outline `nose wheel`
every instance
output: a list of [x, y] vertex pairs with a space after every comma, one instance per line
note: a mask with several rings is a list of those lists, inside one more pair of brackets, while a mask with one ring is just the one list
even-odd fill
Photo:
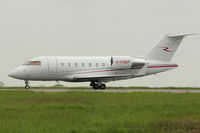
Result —
[[93, 89], [98, 90], [99, 89], [103, 90], [106, 89], [106, 85], [104, 83], [100, 82], [96, 82], [92, 81], [90, 84], [91, 87], [92, 85]]
[[25, 80], [25, 89], [30, 89], [29, 82], [28, 80]]

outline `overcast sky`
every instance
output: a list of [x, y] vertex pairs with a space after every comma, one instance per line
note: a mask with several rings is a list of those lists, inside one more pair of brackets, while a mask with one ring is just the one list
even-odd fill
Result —
[[[78, 55], [93, 56], [120, 55], [139, 56], [143, 55], [166, 33], [200, 33], [200, 0], [0, 0], [0, 58], [1, 62], [0, 73], [0, 81], [4, 82], [7, 86], [24, 86], [24, 81], [13, 79], [7, 76], [8, 72], [30, 59], [34, 57], [51, 55], [49, 56], [60, 55], [65, 56]], [[108, 85], [114, 86], [187, 86], [200, 87], [200, 63], [199, 59], [200, 55], [200, 35], [185, 38], [171, 62], [179, 64], [179, 67], [174, 70], [151, 76], [123, 81], [110, 82]], [[51, 85], [56, 82], [34, 82], [30, 85]], [[66, 83], [62, 82], [62, 84], [72, 86], [88, 85], [88, 83]]]

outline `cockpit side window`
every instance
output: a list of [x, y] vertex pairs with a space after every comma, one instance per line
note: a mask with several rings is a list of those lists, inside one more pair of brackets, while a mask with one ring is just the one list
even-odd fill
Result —
[[23, 64], [24, 65], [28, 65], [37, 66], [41, 66], [41, 61], [29, 61]]
[[41, 65], [41, 61], [31, 61], [31, 65], [39, 65], [40, 66]]
[[32, 62], [28, 61], [27, 62], [22, 65], [31, 65], [31, 63]]

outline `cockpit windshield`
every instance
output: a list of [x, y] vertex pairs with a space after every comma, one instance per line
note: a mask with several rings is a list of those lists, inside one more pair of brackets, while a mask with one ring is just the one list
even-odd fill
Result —
[[41, 61], [28, 61], [22, 65], [30, 65], [37, 66], [41, 66]]

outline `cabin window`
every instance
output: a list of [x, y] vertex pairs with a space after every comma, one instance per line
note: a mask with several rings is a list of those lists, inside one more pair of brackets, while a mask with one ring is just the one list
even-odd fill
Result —
[[71, 63], [68, 63], [68, 67], [71, 67]]
[[92, 67], [92, 63], [89, 63], [89, 67]]
[[86, 66], [84, 65], [86, 64], [82, 63], [82, 67]]
[[96, 67], [100, 66], [98, 65], [100, 64], [96, 63]]
[[78, 67], [78, 63], [75, 63], [75, 67]]
[[102, 67], [105, 67], [105, 63], [102, 63]]
[[41, 61], [29, 61], [23, 64], [24, 65], [28, 65], [37, 66], [41, 66]]

